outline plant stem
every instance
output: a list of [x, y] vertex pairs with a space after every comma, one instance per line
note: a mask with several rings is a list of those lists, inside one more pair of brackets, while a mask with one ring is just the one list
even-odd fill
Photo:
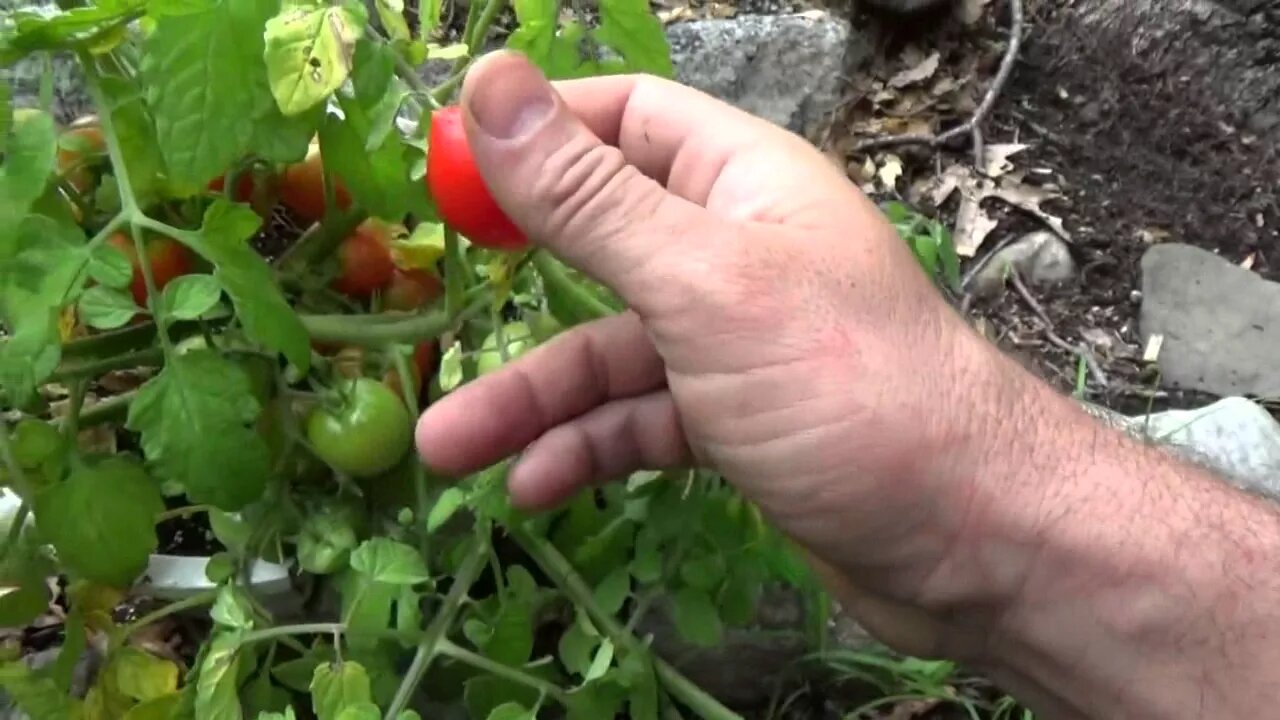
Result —
[[[593, 592], [564, 556], [548, 541], [534, 536], [522, 527], [513, 524], [507, 528], [510, 535], [534, 561], [574, 603], [583, 609], [614, 643], [630, 652], [648, 653], [648, 649], [632, 634], [626, 631], [616, 618], [602, 609], [596, 601]], [[657, 676], [669, 693], [704, 720], [743, 720], [741, 716], [726, 707], [713, 697], [697, 686], [657, 655], [652, 655]]]
[[[419, 386], [414, 380], [407, 358], [393, 346], [391, 350], [396, 371], [399, 378], [405, 403], [410, 411], [411, 423], [416, 425], [416, 419], [419, 414], [418, 392]], [[428, 502], [428, 493], [425, 466], [420, 462], [415, 462], [413, 469], [413, 477], [415, 496], [415, 520], [420, 523], [424, 522], [429, 513]], [[428, 548], [429, 536], [424, 531], [420, 537], [419, 549], [424, 559], [428, 557]], [[429, 378], [424, 377], [419, 380], [425, 384]]]
[[196, 594], [182, 600], [171, 603], [141, 617], [133, 622], [118, 629], [113, 639], [116, 644], [121, 644], [134, 633], [146, 626], [164, 618], [191, 609], [211, 604], [217, 599], [218, 589], [209, 589]]
[[475, 302], [455, 318], [451, 318], [448, 313], [437, 310], [386, 321], [371, 321], [372, 315], [305, 315], [300, 318], [313, 340], [354, 345], [363, 347], [382, 348], [389, 344], [402, 344], [413, 345], [425, 340], [437, 338], [456, 324], [484, 308], [488, 300], [484, 298]]
[[64, 362], [69, 358], [98, 358], [105, 357], [118, 353], [137, 349], [151, 342], [156, 329], [153, 323], [143, 325], [133, 326], [78, 339], [67, 343], [61, 348]]
[[[468, 46], [468, 57], [474, 57], [486, 38], [490, 27], [501, 12], [506, 6], [506, 0], [488, 0], [472, 28], [469, 24], [464, 35], [465, 40]], [[466, 65], [470, 58], [460, 58], [455, 64], [454, 71], [459, 73]]]
[[582, 319], [596, 319], [615, 314], [618, 312], [599, 299], [569, 276], [562, 265], [544, 250], [538, 250], [533, 254], [532, 263], [543, 280], [544, 284], [565, 296], [574, 307], [582, 311], [587, 317]]
[[169, 509], [157, 515], [155, 521], [158, 524], [176, 518], [186, 517], [198, 513], [206, 513], [215, 509], [214, 506], [205, 504], [192, 505]]
[[488, 536], [478, 535], [476, 545], [455, 574], [453, 582], [437, 613], [428, 625], [409, 668], [384, 716], [385, 720], [394, 720], [406, 706], [428, 668], [465, 600], [470, 589], [482, 570], [488, 549]]
[[164, 358], [163, 351], [157, 348], [153, 348], [80, 363], [63, 363], [49, 379], [54, 382], [69, 380], [80, 380], [87, 377], [95, 377], [111, 371], [142, 366], [160, 366]]
[[87, 390], [87, 383], [82, 379], [76, 379], [69, 385], [69, 406], [62, 427], [67, 440], [74, 443], [79, 431], [79, 423]]
[[562, 688], [516, 668], [502, 664], [457, 645], [445, 638], [439, 642], [437, 649], [438, 654], [450, 658], [491, 674], [531, 688], [552, 698], [567, 707], [570, 701], [569, 695]]
[[122, 419], [127, 413], [129, 406], [138, 392], [134, 390], [113, 397], [93, 405], [83, 411], [79, 419], [79, 427], [83, 429]]

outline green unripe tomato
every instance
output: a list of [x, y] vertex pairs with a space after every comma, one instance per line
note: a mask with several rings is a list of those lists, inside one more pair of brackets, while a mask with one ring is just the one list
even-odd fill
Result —
[[[536, 346], [537, 342], [533, 336], [530, 328], [525, 322], [517, 321], [506, 324], [503, 329], [506, 340], [506, 352], [509, 359], [514, 359]], [[482, 344], [476, 360], [477, 375], [480, 376], [496, 370], [504, 364], [504, 360], [498, 346], [498, 337], [496, 332], [489, 335]]]
[[411, 443], [411, 417], [403, 402], [383, 384], [371, 378], [358, 378], [345, 387], [343, 400], [335, 408], [319, 404], [308, 416], [306, 424], [307, 438], [319, 457], [333, 468], [354, 478], [369, 478], [383, 473], [398, 464]]

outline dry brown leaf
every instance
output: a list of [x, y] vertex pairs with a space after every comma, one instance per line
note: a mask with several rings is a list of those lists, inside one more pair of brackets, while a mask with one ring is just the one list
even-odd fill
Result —
[[996, 180], [977, 176], [969, 167], [956, 164], [950, 167], [935, 179], [932, 186], [923, 190], [935, 207], [939, 206], [957, 190], [962, 193], [953, 238], [957, 253], [964, 257], [972, 257], [985, 239], [998, 224], [982, 208], [982, 202], [988, 198], [997, 198], [1038, 218], [1063, 239], [1069, 242], [1070, 238], [1065, 229], [1062, 219], [1043, 210], [1041, 204], [1049, 200], [1062, 197], [1058, 192], [1010, 181], [1008, 177]]
[[1165, 241], [1170, 237], [1170, 233], [1166, 230], [1156, 227], [1147, 227], [1138, 230], [1136, 234], [1139, 240], [1145, 244], [1156, 244]]
[[889, 87], [902, 88], [920, 83], [932, 77], [937, 71], [940, 60], [940, 54], [936, 51], [906, 69], [895, 74], [888, 82]]
[[964, 25], [972, 25], [980, 19], [986, 7], [990, 2], [990, 0], [963, 0], [954, 7], [956, 15]]
[[1067, 242], [1071, 241], [1070, 235], [1066, 230], [1062, 218], [1051, 214], [1041, 208], [1041, 204], [1049, 200], [1062, 198], [1061, 194], [1053, 190], [1017, 183], [1006, 183], [1001, 184], [990, 196], [1000, 199], [1033, 215], [1043, 222], [1060, 237]]
[[900, 179], [903, 173], [903, 162], [899, 156], [892, 154], [887, 154], [877, 170], [876, 175], [886, 190], [895, 190], [898, 179]]
[[973, 192], [971, 188], [961, 188], [962, 195], [957, 217], [953, 240], [957, 254], [963, 257], [973, 257], [985, 239], [997, 226], [998, 222], [983, 211], [981, 205], [985, 195]]
[[983, 172], [990, 177], [1000, 177], [1012, 171], [1014, 166], [1009, 160], [1011, 156], [1029, 147], [1027, 144], [992, 144], [984, 146], [983, 159]]
[[897, 703], [889, 714], [884, 716], [884, 720], [913, 720], [924, 717], [928, 713], [937, 708], [941, 703], [941, 699], [925, 698], [926, 699], [907, 700]]

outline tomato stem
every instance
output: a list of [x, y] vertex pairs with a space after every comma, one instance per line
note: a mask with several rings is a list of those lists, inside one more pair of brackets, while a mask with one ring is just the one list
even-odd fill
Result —
[[90, 406], [81, 412], [79, 418], [79, 426], [81, 430], [110, 422], [121, 420], [127, 415], [128, 409], [136, 394], [135, 390], [108, 399]]
[[533, 264], [546, 286], [561, 294], [577, 312], [581, 312], [585, 317], [574, 319], [582, 321], [602, 318], [617, 313], [614, 309], [596, 297], [568, 275], [563, 266], [544, 250], [538, 250], [533, 255]]
[[50, 381], [56, 382], [87, 377], [95, 377], [114, 370], [125, 369], [143, 366], [157, 366], [163, 363], [163, 354], [161, 350], [153, 348], [79, 363], [75, 362], [61, 364], [50, 377]]
[[487, 535], [477, 532], [476, 543], [454, 576], [454, 580], [437, 613], [428, 625], [418, 647], [416, 654], [384, 716], [385, 720], [395, 720], [406, 706], [436, 654], [440, 653], [440, 646], [458, 613], [464, 604], [470, 589], [480, 574], [487, 556], [489, 541]]
[[443, 637], [436, 648], [439, 654], [490, 674], [528, 687], [554, 699], [567, 708], [571, 701], [568, 693], [558, 686], [510, 666], [502, 664], [464, 648]]
[[482, 298], [474, 302], [455, 317], [451, 317], [447, 311], [436, 310], [386, 321], [370, 321], [371, 315], [302, 315], [300, 319], [314, 341], [340, 343], [371, 348], [382, 348], [389, 344], [415, 344], [422, 341], [437, 338], [452, 327], [484, 309], [489, 300]]
[[118, 629], [112, 638], [112, 644], [119, 646], [132, 635], [148, 625], [177, 613], [211, 604], [216, 600], [219, 590], [213, 588], [161, 607]]
[[79, 423], [88, 386], [83, 378], [78, 378], [70, 382], [68, 390], [69, 395], [67, 412], [64, 418], [63, 430], [66, 438], [73, 443], [79, 431]]
[[[613, 615], [604, 611], [596, 601], [592, 590], [562, 554], [549, 542], [533, 535], [521, 525], [513, 524], [506, 528], [512, 538], [574, 603], [583, 609], [614, 643], [630, 652], [645, 654], [651, 652], [635, 636], [624, 628]], [[704, 720], [743, 720], [741, 716], [726, 707], [658, 656], [651, 655], [657, 675], [669, 693]]]

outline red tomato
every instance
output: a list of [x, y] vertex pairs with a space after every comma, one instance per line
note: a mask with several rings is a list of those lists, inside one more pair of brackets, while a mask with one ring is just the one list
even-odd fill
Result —
[[391, 283], [396, 268], [390, 252], [389, 242], [394, 229], [388, 224], [371, 217], [357, 227], [354, 233], [344, 240], [338, 251], [341, 269], [332, 286], [336, 291], [353, 298], [366, 298]]
[[459, 106], [451, 106], [435, 111], [432, 116], [427, 163], [426, 183], [444, 221], [474, 243], [483, 247], [502, 250], [521, 250], [529, 244], [525, 235], [504, 213], [493, 198], [476, 166], [468, 144]]
[[389, 285], [383, 293], [384, 308], [388, 310], [414, 311], [434, 301], [444, 293], [444, 284], [437, 275], [420, 269], [404, 270], [397, 268], [394, 272]]
[[[305, 160], [286, 167], [281, 179], [280, 196], [285, 205], [307, 222], [317, 222], [324, 216], [325, 202], [322, 159], [318, 143], [312, 142]], [[335, 178], [334, 198], [338, 207], [344, 210], [350, 207], [351, 198], [341, 181]]]
[[[147, 255], [157, 291], [161, 291], [172, 280], [191, 271], [192, 259], [190, 251], [183, 245], [168, 237], [153, 237], [146, 240]], [[128, 233], [117, 232], [106, 241], [123, 252], [130, 259], [133, 270], [130, 288], [135, 303], [142, 307], [147, 307], [147, 293], [145, 281], [135, 250], [133, 239]]]

